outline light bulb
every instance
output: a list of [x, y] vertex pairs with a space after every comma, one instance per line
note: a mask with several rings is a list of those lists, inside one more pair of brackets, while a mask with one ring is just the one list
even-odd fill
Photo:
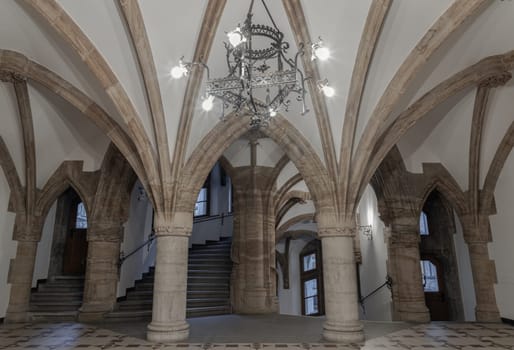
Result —
[[333, 97], [335, 94], [335, 89], [327, 85], [324, 85], [322, 88], [322, 90], [325, 96], [328, 97]]
[[214, 96], [210, 95], [205, 99], [203, 100], [202, 105], [202, 109], [207, 112], [211, 110], [212, 110], [213, 106]]
[[277, 113], [272, 107], [271, 109], [270, 107], [269, 112], [270, 117], [274, 117], [278, 114]]
[[234, 47], [236, 47], [241, 44], [241, 43], [246, 41], [246, 39], [241, 31], [241, 30], [238, 26], [236, 29], [232, 31], [227, 33], [227, 36], [231, 45]]
[[177, 79], [179, 79], [183, 77], [187, 71], [187, 69], [181, 64], [182, 65], [175, 66], [172, 68], [170, 73], [171, 73], [172, 78]]
[[322, 61], [323, 61], [327, 60], [330, 56], [330, 51], [328, 48], [323, 46], [320, 46], [316, 48], [314, 52], [315, 56]]

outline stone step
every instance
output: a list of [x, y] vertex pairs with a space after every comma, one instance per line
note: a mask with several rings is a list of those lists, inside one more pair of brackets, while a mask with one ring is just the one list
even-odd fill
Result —
[[83, 299], [83, 292], [48, 292], [44, 293], [40, 292], [36, 292], [31, 295], [31, 302], [58, 301], [66, 300], [70, 300], [74, 301]]
[[31, 311], [30, 314], [30, 319], [32, 322], [45, 323], [68, 322], [77, 320], [78, 311], [65, 311], [57, 312]]
[[59, 276], [55, 276], [54, 275], [53, 280], [58, 281], [69, 281], [67, 282], [75, 281], [79, 281], [84, 282], [85, 278], [83, 275], [63, 275]]
[[[105, 316], [104, 322], [118, 322], [141, 321], [147, 321], [151, 320], [152, 312], [151, 310], [141, 310], [137, 311], [131, 310], [115, 310]], [[208, 316], [221, 315], [230, 313], [230, 306], [216, 306], [214, 307], [188, 308], [186, 312], [186, 317], [188, 318]]]
[[189, 270], [188, 273], [188, 277], [194, 278], [195, 277], [207, 277], [205, 278], [211, 277], [230, 278], [231, 272], [231, 270], [220, 271], [218, 270]]
[[83, 291], [84, 286], [82, 285], [63, 285], [43, 284], [39, 284], [37, 292], [63, 292], [67, 293], [74, 292], [79, 292]]
[[[187, 308], [213, 307], [218, 306], [226, 306], [230, 304], [230, 300], [226, 298], [216, 299], [218, 298], [200, 298], [196, 299], [187, 299]], [[151, 299], [146, 300], [126, 300], [118, 304], [117, 309], [120, 310], [152, 310], [153, 300]]]
[[74, 301], [68, 300], [63, 301], [56, 301], [34, 302], [30, 303], [30, 311], [46, 311], [50, 312], [55, 311], [65, 311], [78, 310], [82, 304], [82, 300]]
[[[187, 291], [187, 299], [202, 298], [209, 298], [209, 297], [221, 299], [230, 297], [230, 292], [228, 288], [224, 290], [207, 290]], [[147, 291], [134, 291], [127, 293], [126, 300], [153, 300], [153, 293], [152, 289]]]

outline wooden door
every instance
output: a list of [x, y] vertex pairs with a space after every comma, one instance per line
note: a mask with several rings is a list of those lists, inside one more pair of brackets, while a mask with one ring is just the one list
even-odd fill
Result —
[[87, 229], [70, 229], [66, 239], [63, 260], [63, 273], [66, 275], [82, 275], [85, 273], [87, 256]]

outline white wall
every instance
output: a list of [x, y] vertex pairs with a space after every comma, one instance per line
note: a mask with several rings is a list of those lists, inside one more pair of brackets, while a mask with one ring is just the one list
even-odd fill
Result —
[[[378, 215], [377, 199], [372, 189], [369, 185], [365, 191], [359, 204], [358, 210], [360, 221], [360, 225], [372, 225], [372, 240], [369, 240], [363, 235], [359, 233], [362, 258], [362, 263], [360, 266], [360, 274], [361, 292], [363, 297], [367, 295], [385, 282], [387, 274], [386, 264], [387, 258], [387, 252], [386, 239], [384, 236], [384, 224], [380, 219]], [[392, 319], [391, 310], [391, 293], [385, 286], [375, 294], [369, 297], [364, 303], [365, 309], [360, 308], [360, 317], [363, 319], [379, 321], [389, 321]]]
[[[146, 195], [139, 199], [141, 192], [140, 193], [141, 183], [137, 181], [131, 194], [129, 218], [125, 224], [123, 241], [121, 245], [121, 250], [127, 255], [133, 251], [148, 239], [152, 229], [153, 209]], [[124, 296], [127, 288], [133, 287], [135, 281], [141, 279], [143, 273], [147, 272], [150, 266], [154, 266], [156, 249], [156, 241], [153, 241], [149, 250], [147, 246], [140, 250], [125, 261], [121, 268], [117, 297]]]
[[490, 258], [495, 261], [498, 282], [495, 286], [496, 297], [501, 317], [514, 320], [514, 303], [512, 300], [514, 293], [514, 256], [513, 252], [514, 244], [514, 236], [512, 228], [514, 225], [513, 205], [514, 191], [514, 183], [513, 179], [514, 169], [514, 156], [512, 151], [499, 178], [495, 194], [497, 210], [497, 215], [490, 216], [493, 242], [489, 244], [489, 250]]
[[455, 218], [455, 225], [456, 231], [453, 237], [459, 275], [459, 280], [464, 313], [464, 317], [465, 321], [476, 321], [474, 310], [476, 303], [474, 287], [470, 261], [468, 247], [464, 240], [462, 226], [456, 214], [454, 214]]
[[[280, 267], [277, 263], [278, 282], [279, 314], [295, 315], [302, 315], [302, 310], [301, 305], [302, 301], [301, 294], [301, 288], [299, 255], [301, 251], [313, 238], [301, 238], [290, 241], [289, 256], [289, 289], [283, 289], [283, 274]], [[285, 249], [285, 242], [279, 242], [276, 247], [279, 252], [283, 253]]]
[[50, 261], [51, 251], [52, 242], [53, 238], [55, 221], [57, 204], [57, 199], [51, 207], [46, 217], [42, 232], [41, 239], [38, 244], [36, 256], [35, 265], [32, 283], [32, 287], [36, 287], [38, 280], [46, 279], [48, 275]]
[[12, 240], [12, 236], [14, 224], [15, 215], [7, 211], [10, 192], [8, 185], [3, 172], [0, 169], [0, 319], [5, 316], [8, 304], [10, 292], [10, 284], [7, 284], [7, 279], [10, 263], [10, 259], [15, 258], [17, 243]]

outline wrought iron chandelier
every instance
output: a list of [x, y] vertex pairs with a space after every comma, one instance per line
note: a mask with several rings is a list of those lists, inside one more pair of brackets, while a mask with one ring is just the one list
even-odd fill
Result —
[[[250, 126], [257, 128], [268, 125], [270, 118], [274, 117], [280, 111], [288, 111], [291, 101], [291, 94], [296, 95], [295, 99], [302, 104], [302, 116], [308, 112], [306, 104], [306, 81], [311, 77], [306, 77], [299, 67], [299, 58], [306, 54], [305, 45], [301, 43], [293, 59], [286, 56], [291, 45], [284, 39], [284, 35], [278, 28], [264, 0], [260, 0], [273, 26], [252, 23], [254, 0], [251, 0], [250, 6], [243, 25], [227, 33], [228, 42], [224, 42], [228, 72], [227, 77], [211, 79], [208, 66], [203, 62], [186, 62], [181, 58], [178, 65], [172, 68], [170, 73], [173, 78], [178, 79], [189, 75], [193, 66], [198, 65], [204, 67], [207, 72], [207, 81], [202, 106], [203, 110], [208, 111], [212, 110], [216, 98], [221, 101], [221, 118], [224, 119], [228, 111], [233, 112], [237, 115], [249, 114], [251, 118]], [[330, 52], [321, 39], [310, 45], [311, 51], [311, 59], [327, 60], [330, 56]], [[317, 87], [328, 97], [334, 96], [335, 90], [329, 86], [327, 80], [317, 81]], [[259, 47], [263, 42], [268, 42], [268, 47]]]

